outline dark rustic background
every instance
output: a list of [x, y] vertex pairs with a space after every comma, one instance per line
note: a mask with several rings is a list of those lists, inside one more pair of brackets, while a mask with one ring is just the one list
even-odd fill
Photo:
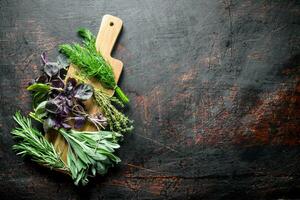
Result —
[[[0, 142], [0, 199], [141, 199], [255, 199], [300, 198], [300, 118], [300, 86], [299, 82], [300, 48], [300, 1], [294, 0], [153, 0], [146, 1], [132, 0], [92, 0], [88, 1], [72, 0], [63, 1], [59, 0], [0, 0], [1, 15], [0, 30], [1, 51], [0, 56], [0, 89], [1, 93]], [[57, 54], [57, 45], [64, 42], [79, 41], [74, 31], [79, 27], [86, 27], [97, 33], [103, 14], [114, 14], [124, 20], [124, 27], [113, 55], [124, 62], [125, 66], [120, 84], [132, 101], [126, 112], [135, 122], [135, 131], [126, 137], [119, 154], [123, 162], [106, 176], [93, 179], [88, 186], [81, 188], [75, 187], [69, 177], [45, 169], [15, 155], [11, 148], [14, 143], [10, 134], [14, 124], [11, 116], [19, 109], [28, 114], [31, 108], [31, 98], [25, 87], [28, 81], [40, 73], [40, 53], [45, 50], [53, 59]]]

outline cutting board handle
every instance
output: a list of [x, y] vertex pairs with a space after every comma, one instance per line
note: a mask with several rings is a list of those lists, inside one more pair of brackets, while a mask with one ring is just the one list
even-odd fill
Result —
[[122, 28], [123, 23], [121, 19], [117, 17], [110, 15], [104, 15], [102, 19], [102, 20], [98, 34], [96, 40], [96, 47], [97, 51], [100, 51], [103, 56], [107, 59], [111, 58], [111, 53], [118, 36]]

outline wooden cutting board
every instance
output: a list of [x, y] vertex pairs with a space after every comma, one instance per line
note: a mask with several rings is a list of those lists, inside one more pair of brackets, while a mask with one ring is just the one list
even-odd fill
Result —
[[[112, 66], [115, 78], [116, 84], [120, 77], [123, 67], [123, 63], [119, 60], [111, 57], [111, 53], [115, 43], [122, 28], [123, 23], [121, 19], [117, 17], [110, 15], [104, 15], [102, 20], [98, 34], [96, 40], [96, 48], [109, 63]], [[46, 133], [46, 137], [49, 141], [53, 143], [56, 149], [61, 155], [63, 161], [67, 164], [67, 159], [68, 147], [67, 143], [63, 137], [59, 134], [53, 131], [52, 132]], [[94, 104], [92, 100], [85, 102], [87, 113], [92, 114], [96, 113], [100, 111], [98, 107]], [[110, 90], [104, 89], [98, 81], [94, 79], [90, 79], [89, 84], [93, 85], [95, 89], [96, 88], [101, 88], [105, 92], [111, 96], [114, 94], [114, 90]], [[78, 69], [75, 65], [70, 65], [66, 78], [71, 77], [75, 74]], [[87, 123], [81, 130], [96, 130], [96, 128], [91, 124]]]

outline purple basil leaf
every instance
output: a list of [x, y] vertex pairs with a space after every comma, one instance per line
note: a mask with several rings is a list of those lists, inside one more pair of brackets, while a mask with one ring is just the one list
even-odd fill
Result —
[[73, 105], [73, 104], [72, 100], [71, 100], [67, 98], [66, 99], [66, 104], [68, 107], [72, 107]]
[[72, 78], [68, 78], [66, 82], [66, 89], [65, 87], [66, 92], [68, 92], [72, 91], [74, 87], [75, 87], [77, 83], [76, 79]]
[[47, 62], [44, 66], [44, 72], [50, 77], [57, 75], [60, 69], [57, 63], [55, 62]]
[[74, 97], [80, 100], [86, 100], [90, 98], [93, 94], [93, 87], [91, 85], [85, 84], [79, 84], [75, 89], [75, 93]]
[[71, 129], [72, 127], [68, 124], [63, 122], [62, 124], [61, 122], [61, 126], [65, 129]]
[[55, 90], [51, 90], [49, 97], [50, 99], [54, 99], [55, 98], [62, 93], [58, 92], [60, 91]]
[[64, 82], [62, 80], [58, 79], [53, 79], [51, 82], [52, 86], [58, 88], [64, 88]]
[[47, 102], [45, 107], [48, 112], [50, 113], [57, 114], [59, 112], [60, 108], [60, 106], [59, 106], [57, 101], [53, 100], [51, 100]]
[[53, 119], [49, 117], [50, 118], [45, 119], [43, 123], [43, 128], [46, 134], [47, 131], [48, 132], [49, 129], [57, 127], [57, 122]]
[[81, 128], [84, 124], [86, 120], [85, 117], [81, 116], [77, 116], [73, 119], [75, 120], [74, 123], [74, 128], [77, 129]]
[[64, 80], [67, 74], [68, 70], [66, 69], [60, 69], [59, 75], [62, 80]]
[[63, 117], [67, 117], [68, 116], [70, 112], [67, 106], [68, 105], [63, 105], [61, 108], [61, 112], [59, 114]]
[[69, 65], [69, 63], [67, 59], [64, 55], [60, 54], [57, 58], [57, 63], [59, 64], [60, 68], [60, 69], [64, 69], [68, 67]]

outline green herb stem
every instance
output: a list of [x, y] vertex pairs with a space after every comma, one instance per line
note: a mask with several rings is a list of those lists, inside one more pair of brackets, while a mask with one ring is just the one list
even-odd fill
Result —
[[129, 99], [121, 89], [119, 86], [116, 86], [115, 91], [120, 99], [124, 104], [128, 104], [129, 103]]
[[[105, 117], [107, 118], [110, 131], [114, 131], [120, 133], [125, 133], [131, 131], [133, 128], [133, 121], [131, 120], [121, 112], [113, 105], [116, 104], [122, 107], [124, 107], [123, 101], [121, 101], [117, 98], [115, 97], [111, 97], [100, 89], [95, 89], [94, 92], [94, 96], [95, 102], [101, 109]], [[74, 74], [74, 78], [81, 82], [83, 82], [87, 81], [87, 77], [83, 74], [79, 73]], [[118, 87], [119, 89], [116, 88], [116, 92], [120, 90], [123, 94], [122, 90]]]
[[60, 158], [60, 155], [56, 151], [53, 145], [45, 139], [41, 132], [33, 128], [30, 119], [21, 115], [20, 112], [16, 112], [15, 116], [13, 117], [15, 121], [19, 126], [11, 131], [12, 135], [19, 141], [17, 144], [13, 145], [13, 149], [17, 152], [17, 155], [30, 156], [32, 160], [43, 165], [53, 168], [65, 170], [69, 171], [68, 167], [66, 166]]

